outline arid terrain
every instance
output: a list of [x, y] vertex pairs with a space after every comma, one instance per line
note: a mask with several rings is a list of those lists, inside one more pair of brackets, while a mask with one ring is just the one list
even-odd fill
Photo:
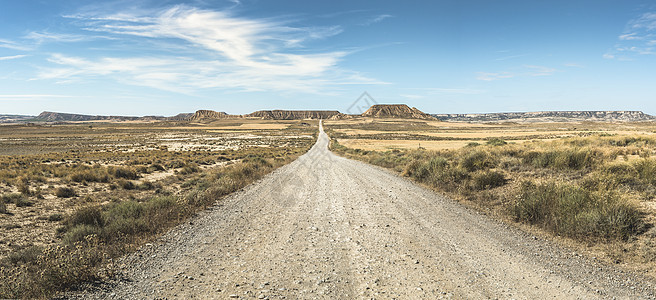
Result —
[[643, 299], [655, 297], [652, 282], [632, 273], [619, 270], [493, 220], [442, 196], [384, 170], [337, 156], [328, 151], [329, 137], [321, 133], [315, 146], [296, 161], [274, 172], [255, 184], [227, 198], [189, 223], [176, 228], [161, 239], [118, 261], [121, 274], [115, 281], [85, 286], [84, 292], [67, 295], [72, 298], [113, 299], [139, 298], [148, 295], [155, 298], [244, 299], [439, 299], [443, 298], [586, 299]]
[[[439, 121], [412, 107], [378, 105], [367, 111], [375, 117], [334, 114], [328, 111], [272, 111], [255, 118], [204, 110], [185, 115], [183, 121], [113, 120], [46, 122], [0, 126], [0, 193], [2, 197], [0, 256], [1, 294], [7, 297], [48, 297], [69, 289], [64, 298], [256, 298], [260, 299], [307, 298], [341, 299], [360, 298], [402, 299], [407, 298], [654, 298], [656, 196], [655, 127], [649, 122], [469, 123]], [[319, 120], [284, 120], [325, 114], [336, 116], [324, 121], [317, 139]], [[47, 114], [53, 118], [87, 118], [62, 114]]]
[[[206, 123], [146, 122], [41, 124], [0, 125], [0, 270], [5, 279], [0, 286], [0, 292], [7, 297], [26, 296], [33, 297], [59, 288], [31, 283], [33, 271], [39, 268], [37, 258], [48, 249], [64, 249], [81, 241], [89, 234], [101, 236], [101, 240], [119, 238], [111, 244], [124, 246], [98, 250], [99, 254], [116, 255], [128, 251], [204, 207], [208, 201], [214, 202], [218, 196], [207, 196], [209, 183], [234, 171], [236, 178], [217, 182], [213, 186], [223, 190], [211, 192], [215, 195], [226, 194], [248, 183], [266, 170], [280, 165], [307, 151], [315, 140], [317, 121], [214, 120]], [[56, 271], [65, 274], [72, 271], [70, 280], [81, 277], [79, 267], [67, 262], [64, 270]], [[151, 201], [176, 202], [176, 206], [171, 209], [159, 209], [146, 204]], [[163, 213], [174, 214], [175, 218], [156, 222], [146, 211], [151, 210], [156, 214]], [[112, 207], [125, 210], [127, 219], [113, 217]], [[66, 281], [55, 275], [50, 279], [41, 275], [42, 281]], [[106, 215], [93, 220], [96, 207]], [[88, 261], [81, 264], [91, 268], [97, 263]], [[143, 226], [149, 221], [153, 227]], [[29, 292], [30, 283], [35, 291]]]

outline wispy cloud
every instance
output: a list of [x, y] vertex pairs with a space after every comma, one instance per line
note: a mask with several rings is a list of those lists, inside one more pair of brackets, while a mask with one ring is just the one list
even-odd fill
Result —
[[52, 98], [73, 98], [73, 96], [63, 95], [38, 94], [0, 94], [0, 101], [5, 100], [40, 100]]
[[402, 94], [398, 95], [400, 96], [407, 99], [421, 99], [425, 97], [421, 95], [409, 94]]
[[386, 19], [394, 17], [392, 15], [386, 14], [382, 14], [377, 16], [376, 16], [369, 19], [362, 23], [361, 25], [366, 26], [381, 22]]
[[495, 61], [503, 61], [518, 58], [527, 56], [530, 54], [520, 54], [516, 55], [506, 56], [495, 59]]
[[567, 63], [563, 64], [564, 66], [572, 68], [585, 68], [585, 66], [581, 64], [577, 63], [573, 63], [574, 62], [570, 63]]
[[646, 55], [656, 55], [656, 12], [648, 12], [628, 22], [624, 31], [618, 38], [619, 42], [610, 50], [602, 56], [607, 59], [630, 60], [635, 56]]
[[512, 69], [512, 72], [508, 71], [494, 72], [477, 72], [476, 79], [484, 81], [494, 81], [503, 79], [507, 79], [517, 77], [523, 77], [532, 76], [530, 77], [549, 76], [559, 71], [556, 69], [551, 67], [536, 65], [524, 65], [520, 67]]
[[525, 68], [529, 70], [528, 75], [533, 76], [546, 76], [553, 75], [557, 70], [554, 68], [547, 67], [543, 66], [531, 65], [524, 65], [524, 69]]
[[190, 93], [197, 89], [212, 88], [232, 89], [246, 91], [259, 91], [274, 90], [316, 92], [330, 86], [345, 84], [379, 84], [383, 83], [353, 71], [341, 69], [338, 63], [350, 52], [342, 51], [308, 53], [303, 44], [312, 40], [328, 38], [343, 32], [340, 26], [314, 27], [295, 27], [289, 22], [238, 17], [229, 12], [205, 10], [182, 5], [178, 5], [155, 13], [143, 14], [121, 12], [107, 15], [72, 15], [67, 17], [81, 24], [85, 30], [113, 38], [120, 38], [122, 43], [141, 43], [145, 40], [158, 45], [156, 49], [144, 49], [145, 52], [168, 53], [160, 56], [87, 58], [63, 54], [54, 55], [49, 59], [56, 67], [41, 70], [37, 79], [55, 79], [60, 81], [83, 80], [89, 78], [106, 76], [125, 83], [184, 93]]
[[93, 36], [77, 34], [68, 34], [47, 32], [41, 32], [33, 31], [24, 36], [24, 38], [33, 41], [37, 44], [41, 44], [45, 42], [76, 42], [93, 40], [100, 39], [108, 39], [108, 37], [97, 36]]
[[0, 61], [7, 60], [19, 59], [20, 58], [27, 57], [27, 55], [15, 55], [13, 56], [8, 56], [0, 57]]
[[8, 49], [24, 51], [30, 50], [30, 47], [25, 46], [13, 41], [2, 39], [0, 39], [0, 48], [4, 48]]
[[418, 88], [414, 90], [420, 90], [425, 91], [431, 94], [466, 94], [470, 95], [486, 93], [485, 92], [484, 90], [468, 88]]
[[476, 78], [477, 80], [488, 81], [493, 81], [503, 79], [511, 78], [515, 76], [514, 74], [507, 72], [478, 72]]

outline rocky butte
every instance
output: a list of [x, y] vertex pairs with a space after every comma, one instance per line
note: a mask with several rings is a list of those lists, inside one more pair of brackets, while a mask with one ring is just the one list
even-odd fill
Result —
[[334, 119], [343, 117], [345, 115], [337, 111], [316, 111], [312, 110], [308, 111], [302, 110], [297, 111], [293, 110], [261, 110], [245, 115], [245, 117], [252, 118], [258, 118], [270, 120], [288, 120], [311, 119]]
[[377, 104], [372, 106], [360, 116], [366, 117], [387, 118], [410, 118], [414, 119], [435, 120], [433, 116], [425, 113], [414, 107], [410, 108], [410, 107], [404, 104]]

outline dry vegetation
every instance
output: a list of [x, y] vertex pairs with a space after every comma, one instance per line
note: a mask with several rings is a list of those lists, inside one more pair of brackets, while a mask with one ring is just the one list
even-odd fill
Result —
[[[384, 122], [359, 121], [348, 124], [335, 122], [334, 127], [326, 126], [333, 138], [331, 148], [342, 155], [396, 170], [401, 174], [497, 217], [539, 234], [550, 234], [561, 242], [617, 264], [656, 276], [653, 267], [656, 263], [656, 229], [652, 226], [656, 212], [656, 137], [652, 134], [656, 126], [652, 124], [560, 123], [538, 124], [468, 124], [410, 121], [403, 125], [389, 119], [387, 131]], [[349, 135], [346, 126], [358, 130], [376, 130], [384, 132], [367, 136], [368, 145], [376, 145], [374, 149], [381, 149], [377, 137], [383, 135], [387, 141], [391, 135], [401, 140], [404, 135], [415, 144], [407, 148], [377, 151], [347, 147], [352, 138], [363, 139], [362, 132], [352, 131], [355, 135]], [[461, 138], [469, 140], [466, 145], [432, 150], [418, 147], [416, 136], [436, 136], [441, 132], [445, 134], [445, 142]], [[485, 135], [471, 142], [472, 131], [482, 131], [481, 127], [485, 127]], [[526, 136], [507, 134], [513, 130], [520, 132], [534, 132], [529, 140]], [[556, 128], [562, 128], [562, 138], [553, 137]], [[516, 137], [521, 143], [511, 140], [506, 137]]]
[[25, 126], [13, 125], [0, 127], [0, 298], [21, 298], [48, 297], [81, 281], [92, 280], [110, 271], [112, 259], [135, 248], [215, 202], [221, 197], [241, 188], [305, 152], [313, 143], [317, 125], [298, 121], [279, 122], [246, 120], [224, 120], [210, 124], [134, 123]]

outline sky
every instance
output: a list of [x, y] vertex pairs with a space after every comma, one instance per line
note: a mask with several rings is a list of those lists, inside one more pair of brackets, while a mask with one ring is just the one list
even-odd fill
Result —
[[[36, 115], [42, 111], [51, 111], [101, 115], [173, 115], [205, 108], [239, 115], [263, 109], [302, 109], [337, 110], [347, 113], [361, 113], [364, 106], [372, 103], [389, 104], [404, 103], [429, 113], [472, 113], [559, 110], [639, 110], [656, 115], [656, 3], [652, 0], [563, 0], [537, 1], [515, 0], [350, 1], [280, 0], [207, 0], [185, 1], [159, 0], [96, 1], [80, 0], [0, 0], [0, 114]], [[366, 92], [372, 99], [359, 98]]]

